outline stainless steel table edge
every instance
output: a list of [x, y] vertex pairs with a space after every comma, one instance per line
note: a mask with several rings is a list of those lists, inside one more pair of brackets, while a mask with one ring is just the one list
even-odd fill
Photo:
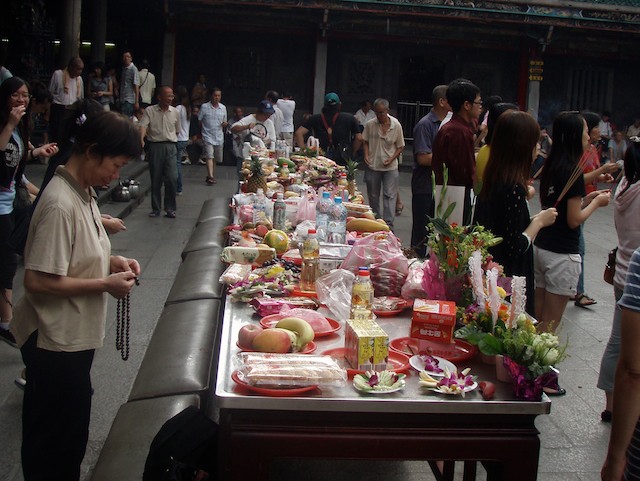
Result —
[[[409, 374], [406, 388], [399, 392], [384, 395], [362, 394], [354, 390], [349, 379], [343, 387], [329, 387], [300, 396], [290, 397], [274, 397], [234, 392], [235, 384], [231, 378], [233, 370], [232, 359], [238, 350], [236, 346], [237, 332], [242, 323], [259, 323], [248, 304], [232, 302], [228, 296], [225, 300], [220, 351], [214, 401], [217, 408], [226, 409], [313, 411], [348, 412], [398, 412], [398, 401], [402, 401], [402, 412], [427, 414], [450, 413], [487, 415], [494, 414], [537, 415], [550, 413], [551, 402], [545, 394], [541, 402], [529, 402], [510, 399], [483, 400], [478, 390], [468, 393], [465, 397], [444, 395], [421, 390], [416, 381], [417, 373]], [[499, 389], [508, 390], [510, 386], [495, 382]], [[390, 328], [394, 327], [390, 319], [381, 320]]]

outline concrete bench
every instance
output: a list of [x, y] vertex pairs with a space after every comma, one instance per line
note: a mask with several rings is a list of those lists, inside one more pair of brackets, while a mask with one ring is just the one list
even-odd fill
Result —
[[189, 406], [202, 407], [200, 397], [196, 394], [186, 394], [128, 402], [121, 406], [112, 425], [92, 474], [91, 481], [138, 481], [142, 480], [145, 464], [151, 443], [158, 431], [165, 422]]
[[212, 360], [215, 346], [219, 341], [220, 314], [221, 300], [205, 299], [184, 302], [166, 306], [159, 319], [136, 378], [129, 397], [129, 401], [180, 394], [195, 393], [204, 397], [210, 387]]

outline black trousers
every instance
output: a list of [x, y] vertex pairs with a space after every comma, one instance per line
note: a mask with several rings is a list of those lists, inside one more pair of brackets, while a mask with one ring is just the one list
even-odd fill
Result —
[[428, 217], [433, 217], [434, 213], [434, 204], [433, 195], [429, 193], [427, 194], [416, 194], [412, 195], [412, 214], [413, 220], [411, 238], [411, 247], [415, 250], [419, 257], [425, 258], [427, 249], [427, 231], [426, 226], [429, 221]]
[[56, 352], [38, 348], [37, 343], [38, 331], [35, 331], [21, 348], [22, 357], [26, 367], [27, 382], [24, 395], [23, 412], [22, 466], [25, 481], [78, 481], [80, 477], [80, 466], [85, 454], [88, 439], [92, 392], [90, 376], [90, 372], [95, 350], [90, 350], [75, 352]]

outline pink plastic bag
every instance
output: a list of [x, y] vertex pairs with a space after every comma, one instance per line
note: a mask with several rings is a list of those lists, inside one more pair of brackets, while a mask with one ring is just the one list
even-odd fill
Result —
[[302, 200], [298, 204], [298, 210], [296, 216], [296, 224], [297, 224], [305, 220], [310, 220], [315, 222], [316, 218], [316, 195], [314, 190], [311, 188], [307, 194], [301, 194]]
[[357, 274], [359, 267], [369, 267], [375, 295], [376, 297], [389, 296], [400, 296], [409, 270], [408, 261], [402, 252], [400, 242], [393, 233], [376, 233], [357, 240], [340, 267]]

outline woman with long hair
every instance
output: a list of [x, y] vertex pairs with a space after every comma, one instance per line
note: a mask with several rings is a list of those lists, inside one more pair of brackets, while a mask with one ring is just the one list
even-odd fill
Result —
[[542, 228], [553, 224], [557, 215], [556, 208], [549, 207], [531, 218], [527, 202], [529, 173], [536, 151], [536, 146], [539, 136], [538, 124], [530, 114], [516, 110], [510, 110], [500, 114], [492, 134], [490, 155], [484, 174], [484, 184], [476, 204], [476, 223], [483, 225], [494, 234], [503, 238], [503, 242], [490, 249], [495, 261], [502, 265], [506, 276], [522, 276], [526, 277], [527, 295], [527, 311], [534, 315], [534, 279], [532, 242]]
[[[536, 297], [535, 301], [536, 317], [540, 323], [539, 328], [542, 332], [551, 329], [555, 330], [560, 322], [569, 299], [576, 294], [577, 284], [581, 269], [581, 259], [579, 247], [580, 227], [597, 208], [608, 205], [610, 197], [610, 190], [594, 191], [586, 196], [584, 175], [579, 169], [580, 159], [589, 146], [589, 138], [587, 124], [582, 116], [574, 112], [562, 112], [555, 118], [553, 126], [553, 145], [544, 165], [541, 177], [540, 192], [541, 205], [546, 208], [557, 207], [558, 217], [556, 222], [540, 231], [534, 243], [534, 254]], [[566, 195], [559, 197], [566, 188]]]
[[176, 109], [178, 110], [180, 123], [180, 131], [177, 136], [176, 155], [177, 169], [178, 173], [176, 194], [181, 196], [183, 191], [182, 174], [182, 158], [185, 153], [189, 138], [190, 123], [192, 114], [190, 97], [186, 86], [181, 85], [176, 88]]
[[118, 178], [120, 169], [132, 159], [141, 155], [140, 134], [130, 120], [115, 112], [101, 112], [85, 121], [77, 133], [71, 156], [64, 166], [60, 166], [42, 194], [32, 216], [24, 257], [24, 278], [25, 294], [17, 304], [11, 329], [21, 350], [27, 377], [23, 405], [22, 467], [25, 481], [50, 478], [54, 472], [56, 479], [78, 480], [87, 442], [92, 393], [90, 372], [95, 350], [102, 346], [105, 329], [108, 294], [120, 299], [128, 294], [140, 272], [138, 261], [112, 255], [109, 238], [102, 224], [92, 185], [102, 185]]
[[606, 396], [606, 404], [605, 409], [601, 414], [601, 420], [605, 422], [611, 422], [613, 402], [615, 370], [620, 352], [621, 338], [621, 310], [617, 303], [622, 296], [631, 258], [634, 252], [640, 245], [640, 200], [640, 141], [630, 141], [624, 159], [624, 175], [617, 188], [614, 197], [614, 219], [618, 240], [616, 256], [616, 267], [614, 279], [614, 294], [616, 302], [614, 309], [613, 323], [610, 337], [602, 357], [597, 387], [604, 391]]
[[13, 316], [12, 299], [13, 280], [17, 267], [17, 254], [8, 246], [8, 239], [14, 229], [16, 221], [14, 207], [17, 189], [24, 187], [32, 194], [37, 194], [37, 189], [29, 183], [24, 176], [26, 161], [41, 156], [51, 156], [57, 152], [57, 145], [47, 144], [34, 148], [29, 142], [29, 132], [31, 113], [30, 104], [31, 98], [29, 86], [24, 80], [18, 77], [13, 77], [4, 81], [0, 87], [0, 294], [0, 338], [14, 346], [16, 341], [8, 330]]

